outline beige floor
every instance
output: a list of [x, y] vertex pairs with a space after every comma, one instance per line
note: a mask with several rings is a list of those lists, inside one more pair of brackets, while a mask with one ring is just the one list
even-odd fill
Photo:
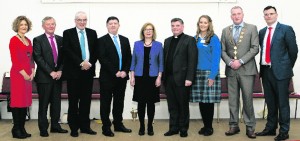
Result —
[[[155, 136], [147, 136], [149, 135], [141, 136], [138, 135], [139, 123], [138, 121], [133, 122], [132, 120], [124, 120], [125, 126], [132, 129], [134, 131], [131, 133], [115, 133], [115, 137], [106, 137], [101, 134], [100, 125], [93, 121], [92, 120], [91, 128], [99, 133], [96, 135], [79, 134], [79, 138], [74, 138], [67, 134], [50, 134], [50, 136], [46, 138], [42, 138], [39, 136], [39, 132], [37, 124], [37, 120], [31, 120], [26, 123], [26, 127], [27, 131], [31, 133], [33, 136], [24, 140], [37, 141], [48, 141], [46, 140], [53, 141], [100, 141], [177, 141], [181, 140], [186, 141], [242, 141], [249, 140], [245, 134], [245, 127], [243, 123], [240, 124], [241, 131], [239, 134], [229, 137], [224, 135], [224, 133], [228, 128], [228, 119], [223, 119], [218, 123], [215, 122], [213, 126], [215, 131], [212, 136], [206, 137], [198, 135], [198, 131], [202, 125], [202, 120], [191, 120], [190, 123], [189, 136], [186, 138], [181, 138], [178, 134], [171, 137], [164, 137], [163, 134], [167, 131], [168, 127], [168, 120], [155, 120], [154, 127]], [[0, 120], [0, 141], [7, 141], [16, 140], [18, 139], [13, 139], [10, 131], [12, 126], [11, 120]], [[300, 119], [291, 119], [290, 140], [300, 140]], [[265, 124], [266, 120], [257, 120], [257, 126], [256, 130], [259, 131], [263, 129]], [[270, 141], [274, 140], [274, 135], [269, 137], [259, 137], [254, 140], [258, 141]], [[63, 124], [62, 127], [69, 130], [67, 124]]]

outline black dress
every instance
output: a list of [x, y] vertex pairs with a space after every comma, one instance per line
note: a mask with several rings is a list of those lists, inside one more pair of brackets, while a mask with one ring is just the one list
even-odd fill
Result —
[[143, 76], [135, 76], [135, 82], [133, 98], [132, 100], [138, 102], [154, 103], [160, 101], [159, 94], [159, 87], [157, 87], [156, 88], [155, 83], [157, 76], [151, 77], [149, 75], [149, 56], [151, 48], [152, 47], [144, 47], [144, 59], [143, 72]]

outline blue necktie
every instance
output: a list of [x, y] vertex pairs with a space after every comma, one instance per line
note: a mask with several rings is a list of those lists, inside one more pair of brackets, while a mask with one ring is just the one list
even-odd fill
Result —
[[235, 43], [237, 43], [239, 36], [239, 30], [240, 26], [235, 26], [235, 32], [233, 38]]
[[115, 35], [114, 34], [113, 39], [114, 43], [117, 51], [118, 52], [119, 60], [119, 70], [121, 70], [122, 66], [122, 55], [120, 47], [117, 39], [119, 37]]
[[86, 58], [85, 46], [85, 42], [84, 31], [82, 30], [80, 30], [81, 35], [80, 40], [80, 46], [82, 55], [82, 59], [85, 60]]

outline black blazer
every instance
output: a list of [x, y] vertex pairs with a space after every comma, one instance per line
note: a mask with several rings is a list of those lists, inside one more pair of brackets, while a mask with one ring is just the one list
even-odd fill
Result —
[[[278, 22], [272, 37], [270, 54], [271, 56], [271, 62], [272, 66], [271, 69], [272, 69], [277, 80], [281, 80], [285, 79], [290, 78], [294, 75], [293, 72], [293, 68], [297, 58], [298, 48], [296, 41], [296, 38], [295, 33], [292, 27], [287, 25], [281, 24]], [[265, 27], [259, 31], [259, 41], [261, 49], [262, 50], [263, 50], [265, 33], [266, 33], [267, 27]], [[260, 68], [260, 74], [264, 74], [262, 72], [264, 71], [261, 66]], [[261, 57], [262, 59], [262, 51], [261, 53]], [[260, 65], [261, 63], [261, 59], [260, 60]]]
[[[115, 74], [119, 71], [119, 59], [117, 51], [113, 41], [109, 34], [106, 34], [98, 39], [99, 48], [98, 53], [99, 62], [101, 63], [100, 78], [100, 82], [110, 83], [114, 81], [116, 78]], [[130, 69], [131, 59], [132, 58], [130, 44], [128, 38], [125, 37], [121, 35], [119, 35], [120, 45], [121, 43], [122, 59], [122, 66], [121, 71], [125, 71], [127, 74], [126, 80], [130, 79], [129, 78], [128, 74]]]
[[35, 81], [38, 83], [48, 83], [52, 81], [52, 77], [50, 75], [51, 72], [54, 71], [62, 71], [63, 65], [63, 60], [62, 41], [62, 37], [57, 35], [55, 35], [56, 43], [57, 43], [58, 55], [57, 62], [57, 66], [55, 66], [54, 60], [53, 58], [52, 49], [46, 34], [43, 34], [38, 36], [33, 39], [33, 57], [37, 65], [37, 68], [35, 76]]
[[[194, 38], [188, 35], [184, 34], [180, 37], [180, 38], [173, 56], [173, 74], [175, 82], [177, 86], [184, 86], [185, 84], [185, 80], [189, 80], [192, 81], [194, 80], [198, 57], [198, 51], [196, 46], [196, 42]], [[174, 36], [168, 37], [170, 38], [165, 39], [164, 46], [164, 55], [165, 59], [164, 60], [164, 70], [166, 70], [167, 64], [166, 66], [167, 61], [168, 53], [171, 41], [173, 37]], [[165, 75], [164, 78], [166, 77]]]
[[78, 78], [81, 73], [83, 72], [88, 76], [92, 77], [95, 76], [95, 63], [97, 60], [96, 54], [97, 42], [97, 35], [96, 31], [88, 28], [85, 28], [88, 43], [90, 56], [89, 62], [93, 65], [92, 66], [89, 70], [85, 71], [82, 71], [81, 68], [80, 64], [83, 62], [82, 57], [80, 46], [80, 43], [77, 31], [75, 26], [74, 28], [68, 29], [63, 32], [63, 44], [64, 58], [63, 77], [67, 79], [72, 78]]

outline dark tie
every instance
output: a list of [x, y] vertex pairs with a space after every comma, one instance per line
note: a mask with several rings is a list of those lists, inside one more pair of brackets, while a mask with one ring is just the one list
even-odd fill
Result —
[[239, 36], [239, 30], [240, 26], [235, 26], [235, 32], [233, 38], [235, 43], [237, 43]]
[[53, 58], [56, 65], [57, 63], [57, 52], [55, 44], [53, 38], [55, 37], [53, 35], [48, 38], [50, 38], [50, 42], [52, 50]]
[[120, 47], [118, 42], [117, 39], [118, 36], [114, 35], [113, 38], [114, 43], [116, 47], [117, 53], [118, 51], [119, 61], [119, 70], [121, 70], [122, 66], [122, 56]]
[[269, 29], [269, 32], [267, 37], [266, 48], [265, 58], [265, 62], [269, 64], [271, 61], [270, 54], [270, 50], [271, 46], [270, 48], [271, 40], [271, 35], [272, 27], [267, 28]]
[[85, 42], [84, 31], [82, 30], [80, 30], [81, 35], [80, 38], [80, 44], [82, 55], [82, 59], [85, 60], [86, 58], [85, 46]]

